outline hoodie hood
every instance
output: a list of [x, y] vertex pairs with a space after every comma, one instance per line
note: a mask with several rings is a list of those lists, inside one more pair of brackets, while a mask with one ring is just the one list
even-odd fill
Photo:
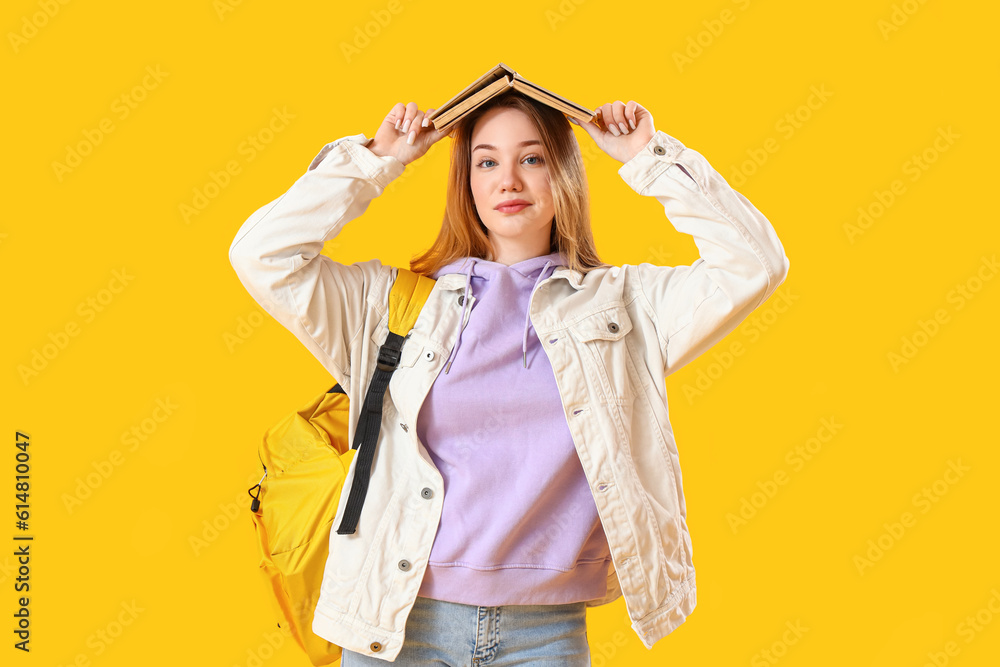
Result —
[[[463, 311], [458, 321], [459, 332], [458, 337], [445, 368], [447, 374], [458, 353], [469, 303], [469, 294], [474, 280], [485, 281], [484, 285], [503, 276], [515, 273], [524, 278], [535, 277], [534, 284], [531, 290], [532, 294], [542, 280], [560, 266], [566, 266], [565, 256], [559, 251], [549, 254], [527, 259], [509, 266], [498, 262], [472, 257], [468, 257], [457, 259], [441, 267], [432, 273], [431, 277], [436, 279], [443, 275], [454, 273], [463, 273], [466, 279], [464, 295], [462, 299]], [[526, 362], [528, 329], [530, 325], [530, 295], [528, 301], [529, 307], [525, 312], [524, 327], [522, 341], [523, 367], [527, 368]]]

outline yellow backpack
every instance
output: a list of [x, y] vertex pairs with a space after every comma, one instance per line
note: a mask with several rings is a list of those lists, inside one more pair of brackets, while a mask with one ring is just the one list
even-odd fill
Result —
[[379, 434], [384, 394], [392, 374], [398, 364], [401, 347], [433, 287], [435, 280], [400, 267], [390, 293], [389, 314], [389, 333], [379, 352], [379, 361], [368, 390], [353, 444], [348, 444], [348, 396], [338, 384], [268, 429], [258, 449], [260, 481], [250, 488], [252, 517], [260, 553], [260, 571], [268, 584], [279, 627], [284, 623], [300, 647], [307, 653], [313, 665], [325, 665], [340, 659], [342, 649], [312, 632], [312, 621], [328, 556], [332, 526], [347, 473], [354, 457], [358, 457], [352, 486], [338, 534], [352, 534], [355, 530], [368, 485], [372, 461]]

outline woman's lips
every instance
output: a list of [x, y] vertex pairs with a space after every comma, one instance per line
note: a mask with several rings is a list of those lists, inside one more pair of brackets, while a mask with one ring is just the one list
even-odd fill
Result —
[[515, 204], [517, 205], [505, 206], [501, 206], [496, 208], [496, 210], [502, 213], [515, 213], [531, 205], [532, 204]]

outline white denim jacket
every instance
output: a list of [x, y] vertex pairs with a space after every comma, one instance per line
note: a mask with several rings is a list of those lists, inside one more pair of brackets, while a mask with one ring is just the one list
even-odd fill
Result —
[[[696, 605], [695, 575], [677, 450], [669, 418], [664, 378], [709, 349], [763, 303], [784, 280], [790, 264], [770, 222], [697, 152], [659, 130], [645, 147], [617, 171], [638, 194], [657, 198], [676, 231], [692, 235], [701, 257], [687, 266], [628, 265], [593, 270], [584, 276], [561, 266], [538, 285], [529, 304], [530, 320], [554, 371], [566, 419], [612, 552], [605, 597], [586, 603], [600, 606], [623, 596], [632, 627], [648, 649], [684, 622]], [[229, 260], [251, 297], [307, 347], [349, 394], [350, 440], [388, 326], [388, 295], [397, 270], [375, 259], [344, 265], [321, 254], [324, 244], [360, 215], [405, 168], [396, 158], [377, 156], [364, 147], [366, 136], [360, 133], [328, 143], [286, 193], [254, 212], [240, 228], [229, 250]], [[440, 276], [403, 348], [399, 367], [391, 377], [369, 488], [355, 535], [330, 534], [330, 551], [312, 625], [313, 632], [339, 646], [392, 662], [402, 648], [406, 619], [418, 593], [442, 512], [443, 479], [417, 434], [416, 419], [424, 399], [455, 344], [462, 312], [466, 275], [455, 273]], [[339, 527], [348, 494], [344, 492], [333, 525]], [[352, 463], [343, 489], [349, 488], [355, 471]]]

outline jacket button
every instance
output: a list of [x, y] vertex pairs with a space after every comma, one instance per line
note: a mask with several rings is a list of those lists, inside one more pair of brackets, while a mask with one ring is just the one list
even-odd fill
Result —
[[658, 145], [653, 147], [653, 152], [658, 155], [664, 155], [666, 152], [665, 148], [661, 146]]
[[379, 642], [372, 642], [370, 645], [370, 650], [374, 652], [378, 652], [381, 650], [382, 646]]
[[425, 499], [429, 499], [433, 497], [433, 490], [428, 487], [424, 487], [421, 492], [421, 496]]
[[464, 305], [464, 294], [463, 296], [459, 296], [458, 301], [459, 305]]
[[404, 423], [400, 423], [401, 428], [405, 431], [403, 432], [408, 432], [408, 426]]
[[425, 354], [425, 359], [429, 361], [431, 361], [434, 359], [435, 355], [433, 351], [428, 350]]
[[399, 569], [403, 571], [407, 571], [410, 569], [411, 565], [406, 559], [399, 561], [398, 565]]
[[617, 333], [619, 330], [619, 326], [616, 322], [612, 322], [608, 324], [608, 330], [612, 333]]

